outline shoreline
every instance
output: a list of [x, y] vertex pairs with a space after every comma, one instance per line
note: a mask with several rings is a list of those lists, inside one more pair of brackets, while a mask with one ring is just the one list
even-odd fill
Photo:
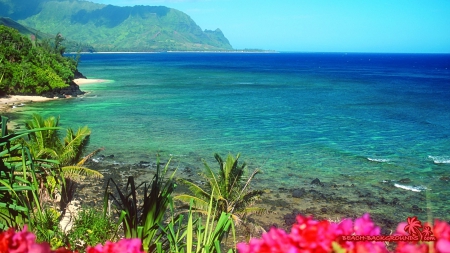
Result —
[[73, 80], [74, 83], [80, 86], [82, 85], [89, 84], [100, 83], [107, 82], [110, 80], [102, 79], [88, 79], [82, 78], [78, 78]]
[[[398, 223], [403, 221], [413, 213], [421, 219], [426, 220], [433, 218], [446, 219], [441, 216], [430, 217], [431, 212], [423, 203], [427, 197], [425, 191], [418, 192], [401, 189], [395, 186], [393, 182], [381, 182], [370, 187], [352, 180], [344, 181], [339, 179], [331, 180], [323, 178], [298, 177], [298, 186], [284, 187], [266, 187], [259, 184], [257, 179], [253, 182], [251, 188], [265, 191], [260, 199], [255, 203], [255, 207], [265, 208], [268, 212], [250, 215], [247, 219], [267, 230], [273, 226], [289, 230], [298, 214], [312, 216], [316, 219], [339, 221], [346, 218], [356, 218], [368, 213], [385, 234], [389, 234], [391, 230], [395, 230]], [[102, 155], [97, 155], [86, 163], [87, 167], [101, 172], [106, 178], [92, 182], [87, 182], [82, 186], [78, 196], [81, 201], [92, 206], [101, 202], [102, 196], [96, 193], [105, 187], [107, 179], [111, 177], [125, 185], [127, 180], [128, 176], [134, 176], [138, 184], [151, 181], [156, 167], [156, 161], [150, 158], [139, 162], [128, 161], [128, 163], [118, 162], [114, 154], [109, 153]], [[178, 171], [175, 178], [180, 179], [204, 181], [198, 177], [199, 168], [195, 164], [179, 166], [174, 159], [169, 167], [170, 172]], [[186, 186], [180, 183], [175, 191], [174, 195], [190, 193]], [[160, 163], [165, 164], [168, 159], [162, 159]], [[407, 181], [406, 178], [399, 181]]]
[[[279, 51], [271, 50], [244, 50], [222, 51], [196, 51], [198, 50], [186, 51], [169, 50], [167, 51], [145, 51], [141, 52], [127, 51], [115, 51], [107, 52], [109, 51], [91, 52], [80, 52], [80, 54], [151, 54], [172, 53], [245, 53], [251, 53], [249, 54], [258, 53], [269, 53], [276, 54], [280, 53]], [[68, 54], [76, 54], [76, 52], [71, 52]]]
[[43, 102], [52, 101], [57, 99], [59, 98], [49, 98], [41, 96], [31, 95], [32, 96], [24, 95], [8, 95], [8, 96], [0, 98], [0, 113], [11, 113], [11, 110], [14, 109], [18, 108], [22, 108], [28, 104], [39, 102]]
[[[52, 98], [36, 95], [7, 95], [4, 97], [0, 97], [0, 114], [8, 113], [12, 113], [14, 109], [23, 108], [28, 104], [44, 102], [53, 101], [61, 98], [54, 97]], [[72, 81], [79, 86], [90, 84], [107, 82], [109, 80], [103, 79], [89, 79], [79, 78]], [[73, 98], [69, 96], [65, 98]]]

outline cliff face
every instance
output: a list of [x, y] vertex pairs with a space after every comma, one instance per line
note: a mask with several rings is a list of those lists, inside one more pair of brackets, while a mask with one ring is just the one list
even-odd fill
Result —
[[190, 17], [181, 11], [161, 6], [144, 6], [122, 7], [98, 4], [85, 1], [73, 0], [0, 0], [0, 16], [7, 16], [26, 26], [35, 28], [40, 31], [51, 34], [55, 34], [59, 32], [68, 40], [81, 41], [93, 46], [98, 51], [156, 51], [179, 50], [198, 50], [202, 51], [221, 50], [232, 50], [230, 43], [219, 29], [214, 31], [202, 30]]

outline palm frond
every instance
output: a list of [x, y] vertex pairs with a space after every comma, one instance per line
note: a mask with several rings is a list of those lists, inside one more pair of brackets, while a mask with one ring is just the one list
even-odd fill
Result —
[[246, 168], [246, 163], [244, 162], [240, 167], [238, 164], [238, 160], [240, 156], [240, 154], [238, 153], [235, 160], [233, 158], [230, 153], [229, 156], [230, 158], [231, 156], [230, 164], [233, 160], [233, 164], [231, 168], [230, 175], [230, 180], [233, 182], [228, 184], [230, 184], [228, 191], [230, 192], [231, 195], [231, 191], [237, 187], [234, 186], [240, 184], [241, 180]]
[[85, 162], [91, 158], [96, 154], [104, 150], [104, 148], [100, 148], [96, 150], [87, 155], [81, 160], [77, 163], [77, 166], [81, 166], [84, 165]]
[[252, 214], [261, 215], [270, 213], [270, 211], [264, 208], [258, 207], [248, 207], [240, 211], [235, 212], [237, 216], [243, 217]]
[[246, 183], [242, 189], [241, 194], [245, 191], [246, 191], [247, 188], [250, 183], [256, 174], [257, 174], [261, 171], [259, 169], [255, 169], [248, 179], [247, 178], [247, 182]]
[[217, 195], [221, 195], [223, 191], [222, 190], [220, 186], [219, 182], [211, 168], [208, 165], [205, 160], [203, 160], [204, 166], [205, 164], [204, 174], [206, 177], [210, 185], [211, 191], [212, 192], [213, 192]]
[[66, 135], [64, 139], [64, 146], [63, 151], [60, 157], [61, 161], [63, 165], [73, 164], [80, 160], [81, 160], [81, 155], [84, 147], [88, 142], [91, 131], [87, 126], [83, 126], [85, 127], [80, 127], [76, 133], [70, 128], [67, 131]]
[[245, 203], [254, 201], [261, 196], [264, 192], [263, 190], [254, 190], [247, 192], [243, 195], [240, 198], [241, 201]]
[[99, 172], [85, 167], [79, 166], [73, 165], [75, 166], [65, 166], [61, 168], [62, 174], [63, 177], [68, 178], [75, 180], [79, 180], [81, 178], [79, 177], [99, 178], [103, 178], [103, 175]]
[[180, 179], [180, 182], [186, 185], [192, 193], [194, 196], [192, 197], [196, 197], [201, 199], [205, 199], [207, 200], [211, 198], [210, 193], [208, 193], [196, 184], [189, 181], [188, 180]]
[[[32, 139], [40, 148], [55, 148], [55, 141], [58, 140], [58, 134], [57, 129], [48, 129], [48, 130], [31, 133], [28, 138]], [[59, 118], [51, 117], [45, 119], [38, 114], [32, 114], [32, 120], [26, 122], [26, 128], [30, 130], [32, 129], [45, 128], [54, 128], [58, 127], [59, 123]]]
[[177, 195], [172, 198], [182, 201], [186, 203], [190, 203], [192, 200], [192, 207], [199, 210], [207, 210], [209, 203], [206, 201], [204, 199], [189, 195], [185, 194], [180, 194], [182, 195]]
[[53, 159], [57, 159], [58, 157], [58, 153], [54, 149], [45, 147], [43, 148], [38, 149], [32, 148], [29, 149], [34, 151], [31, 152], [38, 152], [33, 154], [35, 158], [44, 159], [50, 158]]

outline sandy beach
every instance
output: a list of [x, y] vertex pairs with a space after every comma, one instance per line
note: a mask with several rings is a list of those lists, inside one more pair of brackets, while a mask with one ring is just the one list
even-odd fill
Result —
[[108, 81], [109, 80], [101, 79], [88, 79], [80, 78], [78, 79], [74, 79], [73, 81], [78, 85], [83, 85], [87, 84], [100, 83]]
[[38, 102], [43, 102], [53, 100], [56, 98], [48, 98], [40, 96], [36, 96], [16, 95], [9, 95], [11, 96], [1, 97], [0, 100], [0, 112], [11, 112], [11, 110], [25, 106], [28, 104]]
[[[44, 102], [54, 100], [59, 98], [49, 98], [41, 96], [14, 95], [9, 95], [4, 97], [0, 97], [0, 113], [9, 112], [10, 112], [15, 109], [18, 109], [27, 105], [27, 104], [39, 102]], [[105, 82], [108, 80], [100, 79], [85, 79], [79, 78], [81, 79], [74, 79], [73, 81], [78, 85], [83, 85], [97, 83]]]

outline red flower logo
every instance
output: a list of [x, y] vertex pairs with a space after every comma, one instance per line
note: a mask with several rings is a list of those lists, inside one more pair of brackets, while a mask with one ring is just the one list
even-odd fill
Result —
[[424, 227], [423, 225], [422, 236], [425, 237], [429, 237], [433, 236], [432, 228], [430, 226], [426, 225]]
[[412, 216], [414, 217], [408, 217], [407, 220], [407, 224], [404, 229], [404, 231], [408, 233], [412, 236], [417, 236], [419, 237], [419, 241], [422, 240], [422, 234], [421, 230], [422, 226], [420, 219], [419, 221], [416, 216]]

